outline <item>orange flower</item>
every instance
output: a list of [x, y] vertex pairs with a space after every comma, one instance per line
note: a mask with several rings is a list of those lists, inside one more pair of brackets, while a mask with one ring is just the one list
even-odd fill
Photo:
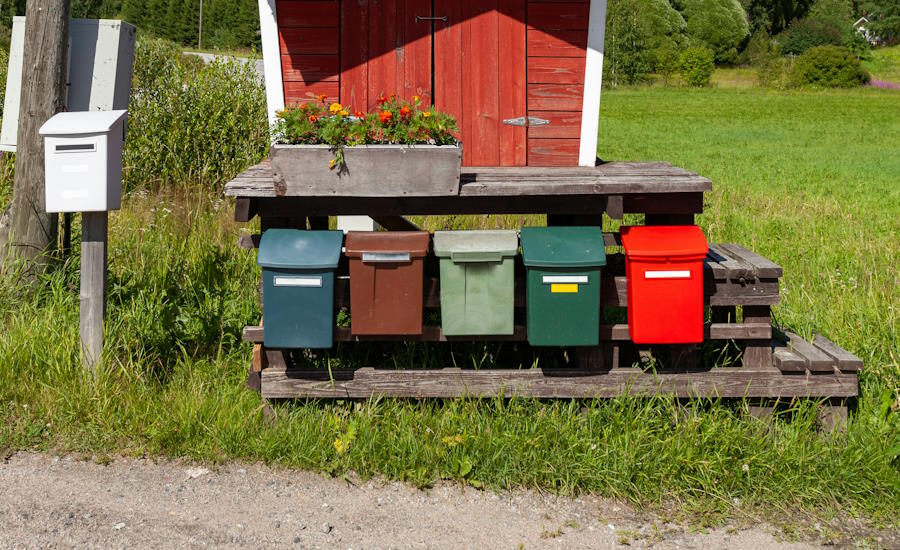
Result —
[[309, 122], [313, 123], [317, 122], [318, 118], [316, 115], [312, 114], [308, 117]]
[[327, 96], [325, 94], [321, 94], [317, 96], [318, 100], [319, 101], [323, 103], [327, 102], [326, 101]]
[[382, 105], [386, 103], [388, 100], [382, 94], [377, 100], [378, 105]]
[[381, 123], [386, 123], [390, 121], [393, 117], [393, 113], [387, 110], [382, 110], [379, 115]]
[[432, 116], [432, 112], [430, 111], [424, 111], [423, 113], [423, 117], [426, 118], [428, 118]]
[[361, 111], [356, 111], [355, 114], [356, 117], [361, 119], [365, 118], [365, 113]]
[[407, 117], [411, 114], [411, 109], [407, 106], [403, 106], [400, 110], [400, 115], [403, 117]]

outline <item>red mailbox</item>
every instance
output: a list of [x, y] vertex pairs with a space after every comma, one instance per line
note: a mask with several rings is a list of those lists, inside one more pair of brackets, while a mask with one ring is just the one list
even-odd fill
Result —
[[708, 252], [708, 245], [702, 230], [696, 226], [637, 226], [621, 228], [621, 233], [626, 259], [628, 322], [631, 340], [639, 344], [675, 344], [700, 343], [703, 339], [703, 260]]

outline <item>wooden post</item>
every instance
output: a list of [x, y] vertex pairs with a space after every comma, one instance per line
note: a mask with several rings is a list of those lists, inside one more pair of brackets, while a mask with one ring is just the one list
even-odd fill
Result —
[[23, 74], [17, 143], [17, 154], [12, 203], [9, 209], [9, 228], [0, 227], [0, 263], [10, 257], [24, 260], [31, 263], [28, 272], [35, 273], [31, 266], [41, 269], [48, 265], [47, 252], [58, 244], [58, 215], [45, 213], [44, 143], [38, 129], [51, 117], [66, 107], [67, 58], [69, 21], [69, 0], [27, 0], [26, 19], [24, 42]]
[[83, 363], [88, 370], [94, 371], [102, 356], [104, 337], [103, 333], [106, 304], [107, 248], [108, 212], [86, 212], [82, 214], [81, 282], [80, 289], [80, 332]]

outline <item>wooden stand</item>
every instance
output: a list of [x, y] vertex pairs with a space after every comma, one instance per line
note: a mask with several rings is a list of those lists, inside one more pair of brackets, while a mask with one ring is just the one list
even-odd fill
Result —
[[[672, 394], [678, 397], [721, 397], [774, 398], [815, 397], [846, 399], [857, 395], [860, 360], [820, 336], [809, 343], [792, 334], [772, 330], [770, 308], [778, 302], [782, 267], [736, 244], [713, 244], [704, 264], [704, 299], [711, 313], [703, 346], [636, 346], [630, 341], [627, 324], [611, 323], [600, 326], [600, 346], [565, 350], [569, 366], [538, 369], [429, 369], [403, 370], [362, 367], [336, 370], [312, 369], [299, 351], [265, 348], [262, 327], [245, 327], [243, 340], [256, 343], [249, 384], [267, 398], [327, 397], [332, 398], [367, 398], [372, 396], [435, 397], [516, 395], [544, 398], [612, 397], [623, 394]], [[236, 197], [235, 221], [246, 222], [259, 214], [263, 231], [273, 227], [305, 228], [325, 216], [359, 214], [369, 215], [389, 230], [415, 229], [402, 215], [512, 213], [546, 213], [550, 225], [600, 225], [603, 212], [617, 220], [627, 213], [644, 214], [646, 225], [692, 224], [695, 214], [702, 212], [703, 193], [712, 189], [710, 180], [664, 163], [613, 163], [592, 168], [464, 168], [459, 196], [416, 198], [291, 197], [279, 194], [273, 183], [271, 168], [265, 162], [250, 169], [226, 186], [226, 195]], [[463, 338], [444, 336], [439, 326], [426, 326], [422, 336], [358, 337], [339, 326], [335, 338], [346, 345], [380, 341], [453, 342], [470, 340], [515, 342], [519, 352], [529, 353], [524, 325], [518, 324], [513, 335]], [[601, 307], [621, 319], [627, 303], [627, 284], [622, 253], [610, 253], [602, 276]], [[440, 283], [435, 262], [426, 265], [424, 308], [440, 308]], [[338, 271], [335, 301], [337, 308], [350, 307], [345, 264]], [[517, 264], [515, 305], [519, 319], [525, 305], [524, 266]], [[732, 349], [730, 366], [722, 366], [717, 357], [701, 357], [705, 351]], [[622, 246], [618, 233], [605, 233], [604, 238], [608, 247]], [[258, 247], [259, 234], [240, 239], [241, 247]]]
[[86, 212], [82, 214], [81, 282], [80, 287], [80, 333], [83, 364], [88, 370], [94, 371], [101, 358], [104, 340], [104, 323], [106, 303], [108, 212]]

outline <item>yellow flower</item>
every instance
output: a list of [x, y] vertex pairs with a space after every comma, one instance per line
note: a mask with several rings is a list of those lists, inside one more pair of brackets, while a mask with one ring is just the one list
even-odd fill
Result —
[[413, 101], [416, 105], [417, 104], [420, 102], [420, 99], [418, 95], [414, 95], [413, 97]]
[[343, 110], [343, 106], [339, 103], [332, 103], [329, 108], [329, 112], [330, 111], [332, 115], [336, 115], [342, 111]]
[[332, 159], [329, 164], [329, 169], [334, 169], [334, 168], [336, 164], [336, 159]]
[[423, 113], [423, 117], [428, 118], [432, 116], [432, 112], [430, 111], [424, 111]]
[[349, 112], [345, 109], [342, 109], [339, 114], [342, 116], [349, 116]]

